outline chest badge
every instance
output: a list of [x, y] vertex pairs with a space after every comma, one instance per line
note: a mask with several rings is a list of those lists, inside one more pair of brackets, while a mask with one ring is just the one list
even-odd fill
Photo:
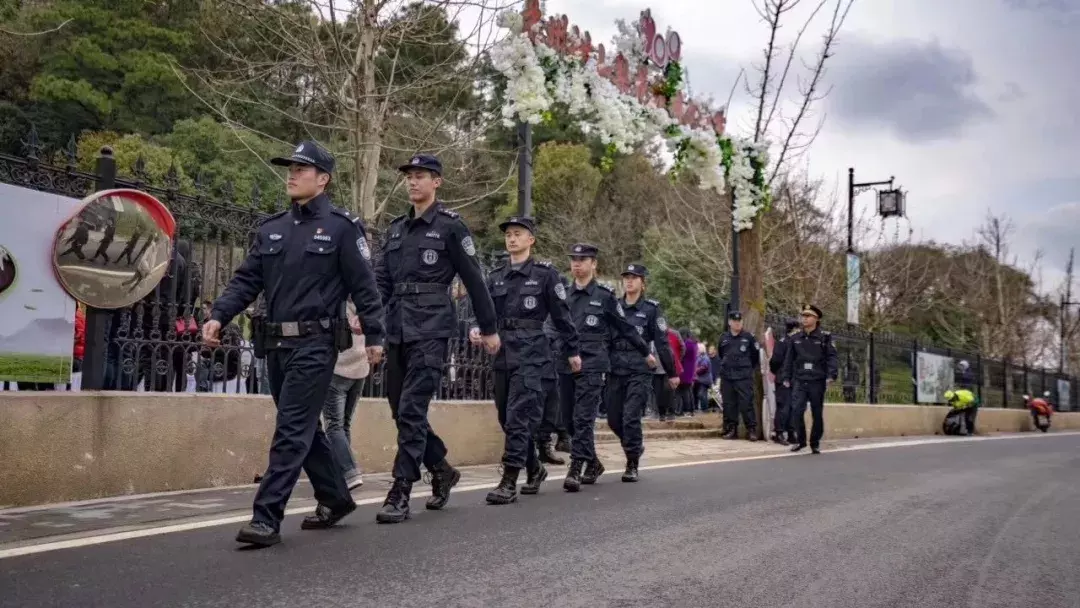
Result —
[[331, 242], [331, 235], [325, 234], [323, 228], [317, 228], [314, 237], [313, 235], [313, 240], [324, 242]]
[[595, 315], [588, 315], [586, 318], [586, 325], [593, 327], [597, 326], [599, 321]]
[[532, 296], [528, 296], [524, 299], [523, 304], [524, 308], [528, 310], [534, 310], [537, 306], [537, 299]]
[[740, 351], [742, 352], [746, 352], [747, 348], [748, 347], [744, 344], [740, 346]]
[[554, 289], [556, 296], [561, 300], [565, 300], [567, 296], [565, 288], [562, 283], [557, 283]]
[[282, 235], [277, 233], [272, 233], [274, 234], [270, 234], [268, 238], [272, 241], [277, 241], [282, 239]]
[[435, 265], [438, 261], [438, 253], [434, 250], [428, 249], [423, 251], [422, 256], [422, 260], [425, 264], [430, 265]]
[[644, 327], [642, 326], [636, 326], [637, 333], [639, 333], [639, 335], [643, 335], [644, 331]]

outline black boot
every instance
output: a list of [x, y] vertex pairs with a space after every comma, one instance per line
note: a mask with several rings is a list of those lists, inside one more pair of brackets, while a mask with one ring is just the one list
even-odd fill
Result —
[[570, 492], [577, 492], [580, 490], [582, 469], [585, 462], [579, 459], [573, 459], [570, 464], [568, 472], [564, 480], [564, 490]]
[[728, 426], [725, 431], [725, 432], [721, 437], [722, 439], [731, 440], [737, 439], [737, 429], [730, 426]]
[[451, 489], [461, 480], [461, 472], [452, 467], [445, 459], [431, 471], [432, 475], [432, 493], [425, 505], [428, 510], [440, 510], [448, 503]]
[[305, 530], [322, 529], [326, 529], [332, 527], [336, 524], [343, 518], [354, 511], [357, 507], [356, 503], [350, 500], [350, 502], [335, 509], [320, 503], [313, 514], [306, 517], [302, 520], [301, 529]]
[[581, 483], [587, 485], [591, 485], [595, 483], [604, 472], [605, 468], [598, 458], [594, 458], [586, 467], [581, 479]]
[[560, 465], [565, 464], [565, 460], [557, 456], [551, 445], [550, 441], [539, 441], [537, 445], [540, 461], [547, 464]]
[[538, 494], [541, 485], [546, 479], [548, 475], [546, 468], [542, 464], [538, 464], [537, 469], [528, 473], [526, 482], [521, 488], [520, 493], [523, 495], [533, 495]]
[[759, 441], [756, 432], [756, 428], [752, 427], [747, 428], [748, 438], [749, 442], [754, 442]]
[[487, 494], [486, 503], [493, 505], [504, 505], [516, 502], [517, 498], [516, 486], [520, 470], [516, 467], [505, 466], [501, 480], [497, 487]]
[[409, 500], [413, 483], [403, 479], [395, 479], [381, 509], [377, 514], [376, 519], [377, 523], [400, 523], [409, 518], [410, 514]]
[[570, 453], [571, 449], [570, 440], [569, 436], [565, 433], [561, 433], [559, 434], [554, 450], [558, 452]]
[[268, 524], [256, 521], [243, 526], [238, 533], [236, 537], [237, 542], [263, 547], [268, 547], [280, 542], [280, 534]]
[[636, 482], [638, 479], [638, 458], [628, 458], [625, 471], [621, 478], [622, 482]]

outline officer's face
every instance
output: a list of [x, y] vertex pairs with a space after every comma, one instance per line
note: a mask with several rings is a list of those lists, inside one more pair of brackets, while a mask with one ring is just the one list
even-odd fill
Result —
[[587, 257], [571, 257], [571, 274], [577, 279], [584, 279], [591, 278], [596, 269], [596, 262], [595, 258]]
[[643, 287], [643, 281], [641, 277], [634, 275], [623, 275], [622, 279], [624, 291], [629, 294], [636, 294], [640, 293]]
[[800, 318], [803, 329], [808, 330], [812, 330], [816, 327], [817, 323], [817, 318], [815, 315], [808, 313], [801, 313]]
[[414, 203], [425, 203], [434, 200], [436, 191], [442, 182], [441, 178], [431, 171], [424, 169], [413, 168], [406, 171], [404, 177], [407, 188], [410, 201]]
[[505, 238], [505, 246], [507, 251], [512, 254], [523, 252], [535, 243], [535, 237], [525, 228], [518, 226], [509, 226], [504, 234]]
[[732, 319], [728, 321], [729, 327], [732, 333], [738, 333], [742, 331], [743, 327], [743, 320], [736, 320]]
[[329, 180], [329, 174], [319, 173], [314, 166], [299, 164], [292, 164], [289, 168], [289, 172], [287, 184], [287, 193], [292, 200], [306, 200], [314, 197], [324, 190]]

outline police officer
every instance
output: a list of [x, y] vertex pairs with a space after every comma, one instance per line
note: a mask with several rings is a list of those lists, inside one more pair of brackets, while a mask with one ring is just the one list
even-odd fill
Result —
[[754, 396], [753, 378], [755, 369], [760, 365], [759, 347], [754, 336], [749, 332], [743, 331], [742, 314], [733, 310], [729, 315], [728, 325], [730, 329], [721, 335], [717, 348], [720, 361], [721, 392], [723, 409], [724, 439], [736, 439], [738, 435], [738, 426], [740, 414], [750, 441], [757, 441], [755, 414], [753, 402]]
[[[554, 452], [561, 452], [569, 454], [571, 450], [571, 438], [573, 431], [573, 421], [572, 417], [574, 397], [574, 384], [573, 375], [566, 360], [556, 357], [554, 364], [557, 379], [555, 389], [557, 393], [555, 400], [558, 410], [556, 426], [556, 435], [557, 439], [554, 448]], [[549, 331], [549, 336], [555, 340], [553, 347], [554, 352], [560, 352], [562, 347], [558, 343], [558, 338], [556, 333]], [[572, 282], [564, 275], [561, 280], [568, 293]]]
[[790, 337], [790, 345], [786, 354], [783, 375], [783, 385], [791, 388], [791, 414], [795, 428], [797, 442], [790, 451], [797, 452], [806, 447], [805, 411], [809, 400], [812, 417], [812, 426], [809, 444], [814, 454], [820, 454], [820, 441], [824, 433], [823, 416], [824, 396], [828, 385], [835, 381], [838, 375], [838, 361], [836, 349], [830, 333], [820, 329], [819, 324], [823, 314], [816, 306], [805, 304], [800, 315], [802, 330], [795, 333]]
[[287, 191], [292, 201], [290, 209], [270, 217], [260, 225], [248, 255], [214, 305], [203, 329], [203, 339], [210, 348], [220, 346], [220, 330], [265, 291], [265, 314], [254, 336], [257, 351], [264, 351], [272, 394], [277, 408], [277, 419], [267, 468], [255, 498], [252, 521], [240, 530], [236, 541], [265, 547], [280, 542], [279, 530], [288, 499], [303, 468], [312, 484], [318, 504], [315, 513], [303, 520], [302, 529], [329, 528], [356, 508], [320, 423], [319, 418], [339, 351], [351, 344], [348, 325], [342, 317], [346, 297], [351, 295], [365, 336], [368, 357], [374, 365], [381, 359], [384, 336], [383, 309], [369, 262], [370, 250], [363, 224], [347, 212], [333, 206], [324, 191], [331, 178], [335, 162], [333, 157], [314, 142], [304, 141], [290, 157], [271, 159], [271, 164], [289, 167]]
[[[553, 434], [562, 433], [560, 423], [560, 411], [558, 381], [558, 375], [554, 361], [549, 361], [543, 368], [542, 376], [544, 380], [543, 414], [534, 439], [538, 450], [540, 462], [547, 464], [563, 465], [566, 461], [557, 455], [551, 443]], [[551, 352], [557, 354], [563, 351], [559, 337], [559, 333], [550, 317], [545, 321], [543, 330], [549, 342]], [[559, 280], [565, 294], [565, 286], [560, 275]]]
[[[624, 311], [613, 291], [597, 282], [595, 277], [598, 248], [592, 245], [581, 243], [570, 247], [571, 271], [574, 281], [569, 298], [571, 312], [581, 340], [582, 370], [572, 375], [564, 375], [560, 379], [571, 383], [568, 388], [572, 388], [571, 412], [563, 411], [564, 416], [572, 420], [573, 428], [570, 469], [564, 481], [564, 490], [577, 493], [581, 484], [593, 484], [605, 471], [595, 452], [595, 423], [598, 406], [603, 398], [604, 374], [611, 371], [609, 352], [616, 337], [626, 340], [644, 359], [650, 356], [649, 346], [633, 325], [628, 322]], [[649, 365], [655, 365], [655, 359], [649, 357]], [[566, 396], [568, 389], [560, 387]]]
[[[652, 368], [656, 367], [656, 359], [651, 353], [643, 359], [634, 344], [621, 337], [616, 337], [612, 343], [611, 368], [606, 387], [607, 421], [614, 434], [619, 438], [626, 457], [626, 465], [622, 482], [637, 482], [639, 460], [644, 450], [641, 420], [652, 389]], [[678, 386], [678, 378], [666, 332], [667, 326], [658, 301], [643, 298], [647, 268], [639, 264], [629, 264], [621, 274], [625, 293], [619, 302], [629, 322], [646, 343], [652, 343], [667, 374], [667, 382], [672, 389]]]
[[436, 192], [442, 182], [442, 165], [435, 156], [417, 155], [399, 169], [404, 175], [412, 208], [407, 214], [394, 219], [388, 227], [375, 273], [387, 313], [388, 347], [386, 373], [387, 394], [398, 431], [398, 449], [393, 468], [394, 482], [376, 519], [381, 523], [399, 523], [409, 517], [412, 484], [421, 479], [421, 463], [432, 473], [432, 493], [425, 508], [439, 510], [447, 504], [451, 491], [462, 475], [446, 461], [447, 447], [431, 428], [428, 419], [428, 407], [441, 382], [450, 337], [457, 332], [457, 318], [449, 291], [455, 275], [460, 276], [471, 300], [485, 350], [493, 356], [499, 349], [495, 312], [476, 256], [477, 252], [470, 231], [459, 215], [436, 200]]
[[793, 422], [790, 414], [791, 410], [790, 402], [791, 388], [783, 385], [781, 381], [786, 354], [790, 346], [790, 337], [799, 329], [799, 322], [793, 319], [785, 321], [785, 333], [775, 343], [773, 352], [769, 362], [771, 371], [775, 380], [775, 390], [776, 410], [774, 418], [774, 431], [772, 440], [781, 445], [785, 445], [796, 442]]
[[[498, 486], [486, 496], [487, 503], [497, 505], [508, 504], [517, 500], [516, 484], [522, 467], [528, 472], [522, 494], [536, 494], [548, 474], [538, 459], [534, 437], [543, 412], [543, 398], [552, 381], [543, 377], [544, 368], [549, 367], [553, 356], [566, 357], [572, 370], [581, 371], [577, 331], [571, 319], [565, 289], [556, 270], [547, 262], [533, 259], [531, 252], [535, 239], [535, 225], [529, 217], [512, 217], [500, 224], [509, 254], [508, 262], [495, 268], [486, 281], [495, 306], [502, 347], [493, 364], [495, 375], [495, 399], [499, 420], [505, 435], [502, 478]], [[553, 354], [543, 327], [548, 316], [561, 336], [563, 352]], [[481, 342], [480, 329], [475, 327], [470, 330], [470, 340], [476, 344]]]

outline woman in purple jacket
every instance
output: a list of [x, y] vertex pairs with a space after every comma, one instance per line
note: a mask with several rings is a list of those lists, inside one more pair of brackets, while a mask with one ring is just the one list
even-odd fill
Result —
[[677, 406], [680, 410], [677, 415], [694, 415], [695, 408], [694, 389], [698, 355], [699, 345], [693, 333], [688, 330], [684, 330], [683, 337], [685, 344], [685, 348], [682, 359], [682, 371], [679, 384]]

